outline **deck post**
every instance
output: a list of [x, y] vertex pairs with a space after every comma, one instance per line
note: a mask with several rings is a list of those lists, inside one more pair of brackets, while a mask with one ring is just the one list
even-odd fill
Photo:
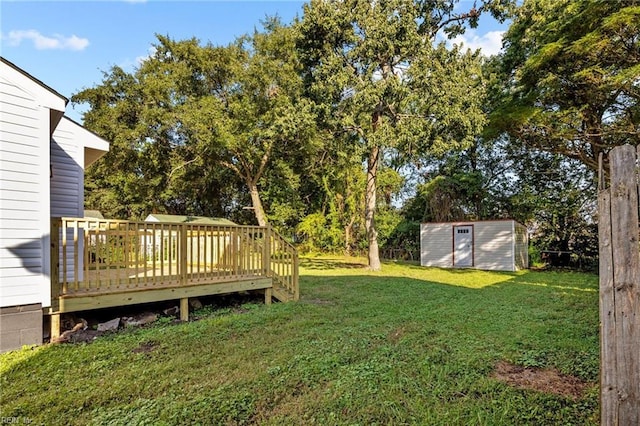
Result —
[[180, 301], [180, 320], [185, 322], [189, 321], [189, 299], [187, 298], [181, 298]]
[[[50, 272], [51, 308], [57, 311], [58, 309], [60, 293], [60, 271], [59, 267], [60, 247], [60, 231], [61, 219], [57, 218], [51, 218], [50, 235], [50, 244], [51, 248], [50, 259]], [[50, 317], [50, 340], [52, 342], [60, 336], [61, 332], [60, 314], [52, 314]]]
[[298, 252], [294, 250], [292, 258], [292, 283], [294, 287], [293, 292], [294, 290], [294, 301], [298, 301], [300, 297], [299, 290], [299, 269], [298, 271], [299, 263]]
[[264, 229], [264, 242], [262, 251], [263, 261], [263, 273], [265, 277], [270, 276], [270, 269], [271, 247], [271, 238], [270, 225], [267, 225]]
[[272, 288], [266, 288], [265, 291], [265, 304], [267, 305], [271, 305], [272, 301]]
[[50, 342], [55, 342], [53, 341], [60, 337], [61, 333], [61, 328], [60, 315], [61, 314], [58, 313], [50, 315]]
[[62, 221], [58, 218], [51, 218], [50, 237], [50, 243], [51, 247], [50, 260], [50, 273], [51, 295], [52, 303], [57, 301], [60, 294], [60, 272], [59, 268], [60, 246], [60, 242], [59, 229]]

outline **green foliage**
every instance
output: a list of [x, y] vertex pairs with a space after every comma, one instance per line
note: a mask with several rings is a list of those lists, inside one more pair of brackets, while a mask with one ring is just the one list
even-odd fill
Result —
[[[510, 218], [526, 225], [530, 232], [531, 242], [538, 255], [531, 257], [532, 264], [540, 263], [540, 250], [571, 251], [575, 258], [575, 265], [590, 269], [595, 268], [598, 251], [596, 217], [596, 194], [594, 174], [583, 164], [560, 155], [532, 149], [516, 139], [503, 138], [495, 140], [480, 139], [468, 150], [448, 154], [442, 158], [425, 158], [421, 165], [425, 181], [417, 184], [417, 193], [404, 204], [403, 213], [405, 220], [416, 222], [432, 222], [495, 219]], [[419, 241], [417, 232], [414, 237]]]
[[321, 213], [313, 213], [304, 217], [298, 226], [298, 232], [304, 240], [300, 248], [304, 252], [319, 253], [338, 252], [344, 245], [344, 234], [342, 229], [334, 223], [328, 223], [328, 217]]
[[505, 52], [502, 58], [504, 73], [502, 78], [505, 97], [500, 108], [494, 112], [492, 119], [493, 129], [507, 132], [527, 142], [530, 146], [557, 153], [582, 161], [592, 169], [597, 169], [598, 155], [614, 146], [626, 143], [637, 145], [640, 141], [637, 125], [640, 112], [638, 101], [640, 97], [637, 81], [640, 74], [640, 41], [637, 36], [640, 31], [640, 8], [634, 0], [607, 1], [597, 0], [526, 0], [519, 9], [514, 21], [505, 37]]
[[297, 25], [300, 36], [297, 43], [303, 65], [307, 94], [318, 106], [318, 120], [334, 134], [349, 134], [351, 142], [364, 157], [367, 165], [365, 200], [365, 223], [371, 268], [379, 268], [378, 245], [375, 217], [378, 207], [376, 198], [380, 177], [377, 172], [388, 149], [393, 148], [405, 159], [418, 157], [428, 152], [440, 154], [469, 146], [484, 124], [485, 118], [481, 106], [485, 97], [478, 54], [446, 48], [444, 43], [436, 43], [436, 35], [441, 28], [451, 35], [462, 32], [467, 20], [473, 26], [482, 12], [489, 10], [497, 15], [506, 12], [510, 3], [501, 1], [483, 2], [467, 14], [455, 12], [457, 1], [417, 2], [410, 0], [397, 0], [374, 3], [362, 0], [336, 1], [317, 0], [305, 5], [303, 17]]
[[[532, 272], [506, 273], [436, 269], [397, 263], [385, 263], [384, 272], [369, 272], [361, 260], [322, 257], [302, 259], [301, 301], [297, 303], [252, 306], [248, 313], [234, 313], [227, 310], [203, 312], [200, 321], [127, 330], [84, 345], [55, 345], [0, 355], [0, 416], [30, 418], [34, 424], [103, 424], [319, 424], [428, 424], [433, 425], [598, 424], [598, 276], [578, 273]], [[562, 373], [576, 375], [589, 383], [588, 391], [576, 400], [551, 394], [515, 388], [490, 377], [496, 363], [501, 360], [560, 369]], [[156, 342], [148, 352], [135, 351], [149, 342]]]
[[234, 211], [239, 217], [250, 198], [257, 220], [263, 224], [266, 219], [261, 196], [267, 196], [266, 211], [281, 227], [300, 216], [301, 208], [295, 205], [300, 176], [317, 148], [313, 105], [302, 96], [302, 85], [292, 29], [271, 18], [264, 23], [265, 31], [241, 38], [227, 46], [201, 45], [197, 39], [176, 41], [166, 36], [159, 36], [153, 55], [142, 62], [139, 68], [130, 74], [115, 66], [101, 84], [73, 95], [73, 102], [89, 104], [89, 110], [85, 115], [85, 125], [112, 142], [111, 150], [99, 164], [87, 173], [87, 206], [102, 210], [108, 217], [140, 218], [151, 212], [228, 216]]

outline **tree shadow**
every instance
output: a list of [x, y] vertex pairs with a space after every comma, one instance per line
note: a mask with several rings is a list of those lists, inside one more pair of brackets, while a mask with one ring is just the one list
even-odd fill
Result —
[[353, 260], [349, 260], [345, 258], [313, 258], [305, 257], [300, 259], [299, 267], [310, 270], [322, 270], [345, 269], [366, 269], [367, 265], [359, 258], [353, 258]]

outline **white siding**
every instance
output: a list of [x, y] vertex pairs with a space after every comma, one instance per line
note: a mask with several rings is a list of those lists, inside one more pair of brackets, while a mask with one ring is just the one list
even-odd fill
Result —
[[[67, 119], [63, 118], [58, 125], [52, 137], [50, 146], [51, 152], [52, 175], [51, 182], [51, 217], [84, 217], [84, 202], [83, 191], [84, 171], [82, 166], [84, 162], [84, 146], [82, 142], [82, 136], [81, 127]], [[67, 279], [74, 280], [74, 261], [73, 244], [69, 244], [67, 251]], [[78, 269], [79, 273], [78, 280], [82, 282], [83, 258], [83, 240], [81, 231], [79, 241]], [[67, 241], [73, 241], [73, 230], [68, 230]], [[62, 251], [58, 259], [63, 259]], [[61, 264], [60, 271], [64, 270]]]
[[426, 224], [421, 224], [420, 241], [421, 239], [421, 266], [453, 267], [453, 262], [452, 225], [449, 223], [430, 223]]
[[452, 241], [454, 227], [468, 225], [473, 226], [473, 268], [487, 270], [512, 271], [528, 267], [526, 227], [512, 220], [497, 220], [493, 221], [460, 222], [452, 223], [421, 223], [421, 266], [453, 267], [453, 246]]
[[44, 289], [49, 286], [45, 276], [43, 249], [46, 245], [49, 205], [48, 182], [49, 155], [47, 147], [50, 120], [49, 109], [40, 106], [35, 96], [27, 92], [2, 76], [0, 80], [0, 306], [11, 306], [44, 303]]
[[50, 146], [51, 152], [52, 176], [50, 181], [51, 187], [51, 217], [83, 217], [84, 212], [83, 205], [83, 184], [84, 174], [83, 167], [84, 161], [83, 154], [84, 148], [76, 130], [78, 126], [64, 118], [60, 122], [53, 135]]
[[512, 231], [513, 225], [513, 221], [503, 220], [501, 221], [480, 221], [474, 223], [474, 267], [478, 269], [511, 271], [515, 270], [513, 259], [513, 242], [514, 236]]

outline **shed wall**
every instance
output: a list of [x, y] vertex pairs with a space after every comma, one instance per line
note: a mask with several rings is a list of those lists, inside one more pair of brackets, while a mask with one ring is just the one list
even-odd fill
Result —
[[513, 259], [513, 221], [508, 221], [486, 221], [474, 222], [474, 267], [478, 269], [489, 270], [502, 270], [511, 271], [515, 270]]
[[452, 228], [450, 223], [427, 223], [421, 225], [421, 230], [420, 234], [421, 242], [421, 266], [449, 267], [453, 267], [452, 234]]
[[473, 267], [478, 269], [489, 270], [514, 271], [528, 267], [528, 246], [526, 228], [512, 220], [497, 220], [493, 221], [460, 222], [450, 223], [425, 223], [421, 224], [420, 240], [421, 244], [421, 266], [453, 267], [453, 231], [456, 226], [467, 225], [473, 225]]

